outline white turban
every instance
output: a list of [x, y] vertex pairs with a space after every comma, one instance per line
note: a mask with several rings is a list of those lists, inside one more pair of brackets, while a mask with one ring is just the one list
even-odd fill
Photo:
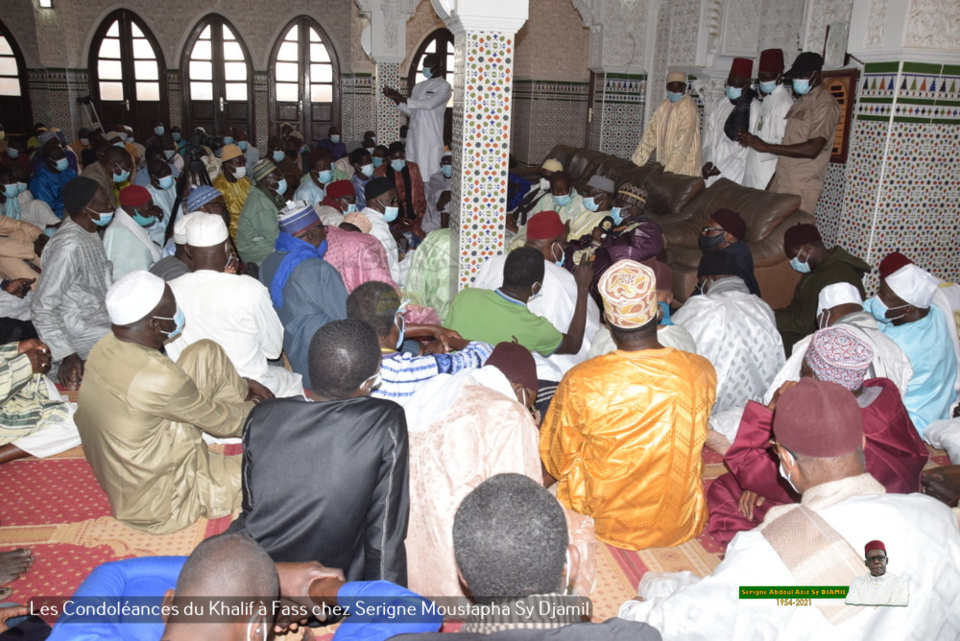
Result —
[[905, 302], [917, 308], [926, 309], [930, 307], [940, 282], [937, 278], [914, 264], [908, 264], [888, 276], [885, 281], [895, 294]]
[[821, 291], [818, 298], [818, 302], [817, 317], [826, 309], [830, 309], [839, 305], [846, 304], [855, 304], [862, 305], [863, 301], [859, 291], [856, 287], [849, 283], [845, 282], [841, 282], [824, 287]]
[[126, 275], [112, 285], [107, 292], [105, 300], [107, 309], [111, 322], [116, 325], [129, 325], [142, 319], [153, 311], [160, 302], [165, 289], [165, 282], [159, 277], [146, 271], [135, 271]]
[[174, 225], [173, 238], [175, 244], [183, 245], [187, 245], [187, 225], [190, 220], [200, 215], [210, 215], [203, 212], [193, 212], [184, 215], [180, 215]]
[[188, 221], [186, 225], [186, 244], [195, 247], [212, 247], [225, 242], [229, 235], [226, 225], [221, 217], [217, 215], [204, 214]]

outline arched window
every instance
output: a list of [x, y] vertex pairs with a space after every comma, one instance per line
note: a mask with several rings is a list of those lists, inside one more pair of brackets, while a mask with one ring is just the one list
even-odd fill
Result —
[[21, 52], [11, 34], [4, 24], [0, 21], [0, 121], [4, 125], [5, 131], [12, 134], [32, 132], [32, 121], [26, 83], [26, 69]]
[[299, 129], [307, 141], [325, 138], [330, 125], [339, 125], [340, 113], [340, 73], [338, 59], [323, 28], [309, 16], [300, 16], [286, 26], [272, 51], [269, 77], [271, 110], [270, 131], [278, 135], [281, 123], [289, 122]]
[[185, 123], [188, 132], [199, 125], [211, 135], [218, 135], [225, 128], [230, 127], [248, 132], [253, 137], [253, 102], [252, 71], [248, 50], [228, 21], [220, 15], [211, 14], [198, 24], [189, 38], [182, 57], [181, 74], [184, 90]]
[[139, 17], [131, 11], [122, 9], [108, 15], [97, 30], [92, 41], [89, 60], [91, 91], [97, 105], [102, 124], [106, 129], [119, 123], [133, 127], [138, 140], [144, 140], [152, 134], [152, 120], [167, 121], [167, 90], [164, 58], [156, 39]]
[[[421, 81], [425, 78], [421, 75], [423, 57], [428, 54], [438, 54], [441, 59], [441, 69], [444, 73], [447, 81], [454, 87], [454, 40], [453, 35], [448, 29], [440, 28], [431, 33], [423, 42], [416, 52], [412, 60], [408, 75], [408, 95], [417, 82]], [[453, 109], [453, 93], [447, 105], [448, 109]]]

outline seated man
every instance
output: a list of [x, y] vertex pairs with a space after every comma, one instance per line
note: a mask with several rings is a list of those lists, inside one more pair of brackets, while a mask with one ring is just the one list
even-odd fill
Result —
[[349, 155], [349, 159], [354, 173], [350, 180], [354, 188], [357, 207], [359, 211], [366, 207], [365, 188], [366, 185], [374, 174], [374, 166], [372, 160], [371, 151], [361, 147], [352, 151]]
[[530, 189], [522, 198], [516, 208], [508, 213], [506, 221], [506, 226], [509, 231], [516, 232], [519, 227], [525, 227], [530, 213], [538, 204], [540, 200], [550, 194], [550, 176], [557, 171], [563, 171], [563, 166], [557, 159], [549, 158], [543, 162], [539, 170], [539, 180], [533, 183]]
[[[862, 413], [850, 392], [837, 384], [805, 379], [781, 396], [772, 427], [784, 478], [802, 495], [801, 503], [772, 509], [757, 529], [739, 534], [728, 548], [724, 559], [710, 575], [669, 594], [667, 587], [677, 578], [670, 574], [645, 582], [639, 596], [646, 600], [630, 600], [620, 608], [620, 617], [646, 622], [659, 629], [664, 639], [735, 639], [738, 630], [749, 630], [750, 639], [783, 639], [785, 630], [794, 630], [804, 639], [869, 639], [882, 637], [897, 629], [917, 639], [951, 638], [960, 626], [960, 611], [953, 606], [956, 596], [941, 586], [960, 583], [960, 533], [954, 513], [937, 499], [916, 493], [890, 495], [864, 468]], [[857, 550], [881, 534], [889, 548], [897, 550], [897, 574], [909, 582], [910, 608], [852, 608], [841, 604], [839, 599], [813, 600], [811, 607], [783, 607], [773, 600], [739, 598], [739, 586], [847, 586], [862, 572], [863, 560]]]
[[559, 481], [557, 496], [564, 505], [595, 518], [597, 538], [614, 546], [634, 550], [677, 545], [699, 535], [708, 516], [701, 478], [701, 451], [707, 435], [707, 420], [715, 399], [716, 375], [709, 361], [700, 356], [661, 346], [657, 340], [657, 298], [653, 270], [639, 263], [621, 260], [607, 271], [600, 283], [606, 318], [618, 351], [592, 359], [571, 369], [561, 383], [541, 429], [540, 450], [546, 471]]
[[[163, 159], [156, 157], [149, 160], [146, 164], [146, 171], [141, 172], [148, 177], [146, 187], [154, 204], [161, 210], [162, 216], [158, 217], [157, 224], [146, 229], [152, 241], [162, 247], [166, 239], [166, 229], [172, 218], [173, 210], [176, 201], [177, 191], [175, 184], [174, 168]], [[178, 213], [178, 219], [183, 214]]]
[[447, 320], [449, 327], [469, 340], [482, 340], [493, 344], [515, 340], [528, 349], [546, 357], [556, 354], [578, 354], [581, 349], [585, 331], [589, 284], [592, 277], [592, 266], [587, 262], [581, 263], [574, 271], [577, 290], [576, 304], [567, 332], [563, 333], [545, 318], [536, 315], [527, 306], [530, 299], [540, 295], [546, 270], [542, 251], [528, 247], [521, 247], [510, 252], [504, 262], [502, 286], [494, 291], [472, 288], [461, 290], [453, 300]]
[[[457, 566], [474, 603], [498, 607], [504, 616], [468, 616], [459, 636], [463, 641], [499, 640], [532, 641], [546, 639], [603, 639], [609, 641], [659, 641], [660, 635], [651, 627], [614, 618], [600, 624], [585, 622], [575, 599], [563, 598], [577, 578], [580, 560], [577, 548], [571, 544], [562, 508], [555, 498], [539, 484], [520, 474], [504, 473], [491, 477], [480, 484], [461, 502], [454, 519], [452, 537]], [[408, 641], [445, 641], [447, 635], [434, 633], [403, 636]], [[571, 606], [561, 611], [550, 604], [560, 604]]]
[[885, 546], [882, 541], [875, 540], [865, 544], [865, 564], [870, 570], [868, 574], [854, 577], [844, 603], [851, 605], [862, 605], [907, 606], [909, 602], [909, 586], [907, 581], [886, 571], [888, 560]]
[[[375, 330], [382, 357], [381, 374], [382, 384], [371, 394], [375, 397], [389, 399], [405, 406], [421, 385], [440, 374], [454, 374], [461, 371], [483, 367], [494, 346], [485, 342], [464, 340], [456, 333], [435, 325], [406, 324], [399, 294], [392, 286], [386, 283], [371, 281], [356, 288], [347, 299], [346, 310], [347, 318], [364, 321]], [[427, 354], [419, 356], [399, 352], [405, 338], [429, 337], [436, 341], [426, 346]], [[459, 351], [447, 355], [448, 347]]]
[[317, 206], [322, 202], [325, 196], [327, 186], [334, 181], [335, 172], [332, 167], [332, 160], [328, 152], [323, 149], [317, 149], [311, 153], [308, 173], [303, 176], [293, 196], [293, 200], [301, 200]]
[[343, 218], [345, 214], [357, 211], [355, 192], [352, 183], [348, 180], [335, 180], [326, 186], [325, 195], [318, 208], [318, 213], [322, 222], [327, 226], [336, 226], [343, 222]]
[[112, 266], [106, 255], [97, 229], [107, 225], [115, 214], [111, 196], [94, 180], [82, 176], [65, 185], [62, 194], [68, 216], [46, 247], [42, 257], [43, 278], [39, 282], [32, 304], [33, 322], [42, 341], [50, 347], [52, 363], [59, 364], [58, 379], [69, 391], [78, 389], [83, 378], [84, 362], [92, 347], [110, 331], [110, 320], [104, 303], [107, 291], [112, 281]]
[[346, 318], [347, 293], [340, 275], [324, 258], [328, 247], [326, 231], [313, 206], [298, 201], [295, 207], [281, 210], [279, 220], [280, 234], [277, 239], [276, 250], [264, 260], [259, 273], [261, 281], [268, 289], [278, 316], [283, 325], [283, 347], [293, 371], [301, 376], [303, 388], [311, 389], [308, 354], [310, 342], [318, 329], [332, 321]]
[[791, 354], [793, 345], [799, 340], [817, 329], [816, 311], [819, 294], [823, 288], [834, 283], [845, 282], [854, 286], [864, 296], [862, 276], [872, 268], [862, 260], [849, 253], [839, 245], [827, 250], [816, 227], [810, 224], [798, 224], [788, 229], [784, 236], [784, 249], [793, 269], [803, 275], [797, 285], [791, 303], [785, 307], [775, 310], [777, 326], [782, 338], [786, 354]]
[[273, 306], [268, 290], [253, 277], [229, 272], [229, 238], [226, 226], [220, 217], [204, 214], [189, 221], [186, 226], [187, 245], [185, 250], [192, 260], [192, 272], [169, 282], [181, 308], [191, 320], [178, 337], [166, 346], [167, 354], [174, 360], [190, 345], [201, 340], [212, 340], [221, 345], [240, 375], [258, 380], [278, 397], [303, 395], [302, 376], [280, 366], [269, 365], [268, 361], [280, 359], [283, 346], [284, 328]]
[[[851, 391], [861, 409], [865, 440], [864, 451], [867, 471], [883, 484], [889, 493], [911, 493], [919, 490], [921, 470], [928, 459], [927, 449], [915, 431], [895, 386], [887, 379], [864, 380], [874, 357], [872, 349], [842, 325], [817, 331], [804, 354], [802, 377], [838, 383]], [[727, 544], [736, 532], [753, 528], [770, 507], [796, 500], [779, 479], [774, 460], [768, 453], [777, 399], [796, 382], [783, 384], [766, 407], [750, 400], [743, 413], [734, 443], [726, 452], [724, 459], [732, 473], [723, 475], [712, 484], [708, 493], [710, 534], [723, 545]]]
[[178, 216], [176, 221], [171, 239], [174, 244], [175, 249], [173, 254], [160, 259], [148, 270], [154, 274], [161, 277], [164, 281], [169, 282], [192, 271], [192, 261], [186, 250], [187, 239], [186, 234], [186, 226], [188, 221], [198, 216], [209, 215], [202, 212], [192, 212], [192, 213]]
[[747, 286], [749, 293], [760, 296], [759, 286], [755, 278], [753, 257], [748, 246], [743, 240], [746, 235], [746, 224], [738, 214], [728, 209], [719, 209], [713, 213], [698, 238], [700, 249], [704, 254], [714, 251], [724, 252], [735, 260], [736, 270], [733, 274], [741, 278]]
[[219, 190], [223, 195], [230, 218], [229, 230], [231, 237], [235, 239], [240, 216], [252, 186], [251, 180], [247, 173], [247, 167], [245, 155], [237, 145], [227, 144], [221, 148], [222, 171], [213, 181], [212, 186]]
[[398, 223], [402, 231], [412, 230], [418, 235], [422, 237], [423, 233], [420, 226], [427, 209], [426, 202], [425, 188], [420, 168], [415, 162], [406, 160], [404, 145], [399, 142], [393, 142], [389, 148], [389, 161], [375, 170], [375, 175], [389, 179], [396, 189], [399, 209]]
[[137, 185], [131, 185], [121, 190], [119, 196], [120, 207], [114, 212], [114, 216], [103, 237], [104, 250], [113, 267], [113, 278], [115, 282], [130, 272], [147, 270], [160, 259], [161, 253], [160, 247], [153, 242], [146, 229], [157, 224], [158, 217], [162, 217], [162, 211], [154, 205], [149, 191], [144, 187]]
[[259, 265], [273, 250], [279, 230], [277, 223], [277, 214], [284, 207], [285, 201], [283, 197], [288, 189], [288, 183], [282, 172], [271, 159], [263, 159], [253, 168], [253, 177], [256, 185], [251, 189], [245, 202], [238, 221], [236, 241], [238, 251], [243, 261]]
[[[81, 176], [96, 181], [104, 190], [110, 200], [110, 209], [114, 209], [118, 206], [117, 197], [119, 188], [131, 183], [131, 174], [134, 170], [135, 164], [133, 157], [124, 147], [108, 146], [103, 152], [97, 162], [85, 166]], [[69, 209], [65, 210], [69, 213]]]
[[[61, 220], [52, 210], [47, 203], [34, 197], [28, 186], [30, 178], [29, 170], [15, 165], [9, 169], [0, 167], [0, 183], [5, 184], [16, 182], [19, 192], [18, 198], [21, 220], [41, 228], [56, 226], [60, 224]], [[10, 171], [16, 180], [8, 180], [4, 178], [4, 173]]]
[[346, 144], [341, 141], [340, 129], [335, 126], [331, 126], [328, 130], [328, 137], [317, 141], [317, 147], [326, 150], [330, 155], [334, 162], [347, 155]]
[[603, 218], [609, 216], [616, 191], [615, 183], [609, 178], [599, 175], [594, 175], [589, 180], [582, 194], [582, 201], [585, 211], [576, 218], [569, 220], [569, 239], [574, 240], [591, 233], [598, 227]]
[[69, 163], [66, 152], [58, 141], [54, 139], [45, 144], [42, 151], [44, 162], [35, 172], [30, 182], [30, 188], [35, 198], [46, 202], [57, 216], [62, 218], [64, 214], [64, 205], [61, 195], [61, 191], [66, 184], [77, 177], [77, 171], [69, 167]]
[[[380, 355], [374, 330], [361, 320], [337, 320], [323, 326], [312, 339], [309, 352], [311, 389], [306, 392], [310, 400], [282, 399], [266, 404], [251, 415], [244, 439], [243, 512], [230, 528], [248, 533], [263, 546], [276, 562], [317, 561], [331, 567], [342, 568], [347, 580], [387, 580], [405, 586], [407, 577], [404, 543], [408, 516], [408, 454], [406, 422], [401, 407], [391, 401], [368, 397], [380, 380]], [[306, 477], [288, 472], [299, 469], [310, 472]]]
[[199, 518], [214, 518], [232, 513], [240, 504], [240, 457], [228, 457], [208, 451], [203, 439], [204, 432], [217, 437], [239, 436], [251, 407], [270, 393], [254, 381], [245, 381], [238, 374], [223, 349], [211, 341], [198, 341], [182, 352], [176, 363], [160, 351], [168, 340], [181, 334], [186, 320], [170, 288], [160, 278], [146, 272], [132, 272], [112, 286], [105, 299], [112, 330], [90, 352], [75, 418], [86, 457], [99, 483], [110, 500], [112, 515], [127, 525], [156, 535], [176, 532], [194, 523]]
[[[590, 213], [583, 204], [583, 198], [573, 186], [573, 177], [565, 171], [556, 171], [549, 177], [550, 189], [550, 194], [539, 200], [537, 204], [529, 213], [529, 218], [543, 211], [556, 211], [565, 224], [572, 225], [572, 221], [577, 220], [582, 216]], [[525, 240], [526, 227], [520, 227], [512, 243], [508, 246], [513, 249], [522, 245]]]
[[397, 218], [399, 214], [399, 201], [395, 185], [391, 180], [379, 176], [366, 183], [365, 190], [366, 207], [361, 212], [368, 220], [371, 225], [370, 235], [380, 241], [384, 248], [391, 277], [395, 283], [402, 285], [399, 251], [399, 246], [391, 230], [391, 225]]
[[720, 412], [733, 407], [742, 407], [747, 400], [760, 398], [784, 362], [783, 347], [771, 308], [756, 295], [750, 293], [742, 278], [736, 275], [738, 266], [730, 255], [719, 251], [703, 254], [698, 268], [699, 288], [703, 295], [690, 298], [672, 317], [675, 322], [689, 331], [697, 347], [696, 352], [709, 360], [716, 370], [718, 383], [713, 412]]
[[[35, 283], [40, 274], [40, 256], [49, 238], [39, 226], [17, 216], [0, 215], [0, 277], [11, 280], [28, 279]], [[17, 195], [9, 196], [3, 195], [3, 191], [18, 192], [19, 188], [14, 174], [8, 169], [2, 168], [0, 172], [0, 198], [5, 199], [4, 206], [12, 206], [19, 210], [21, 204]]]

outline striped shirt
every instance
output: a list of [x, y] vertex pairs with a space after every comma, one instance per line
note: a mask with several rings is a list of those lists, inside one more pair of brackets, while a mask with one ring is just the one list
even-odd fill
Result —
[[371, 396], [395, 401], [402, 406], [406, 404], [422, 383], [440, 374], [453, 374], [463, 370], [482, 367], [493, 351], [493, 346], [488, 343], [473, 340], [463, 350], [453, 353], [422, 356], [416, 356], [409, 354], [393, 353], [384, 356], [381, 366], [382, 385], [374, 391]]

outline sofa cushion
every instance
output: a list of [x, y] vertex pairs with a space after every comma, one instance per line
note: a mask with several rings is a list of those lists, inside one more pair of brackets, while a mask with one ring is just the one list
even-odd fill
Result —
[[704, 189], [704, 182], [702, 178], [666, 172], [647, 176], [642, 186], [648, 191], [648, 199], [645, 211], [652, 216], [677, 216], [695, 196]]

